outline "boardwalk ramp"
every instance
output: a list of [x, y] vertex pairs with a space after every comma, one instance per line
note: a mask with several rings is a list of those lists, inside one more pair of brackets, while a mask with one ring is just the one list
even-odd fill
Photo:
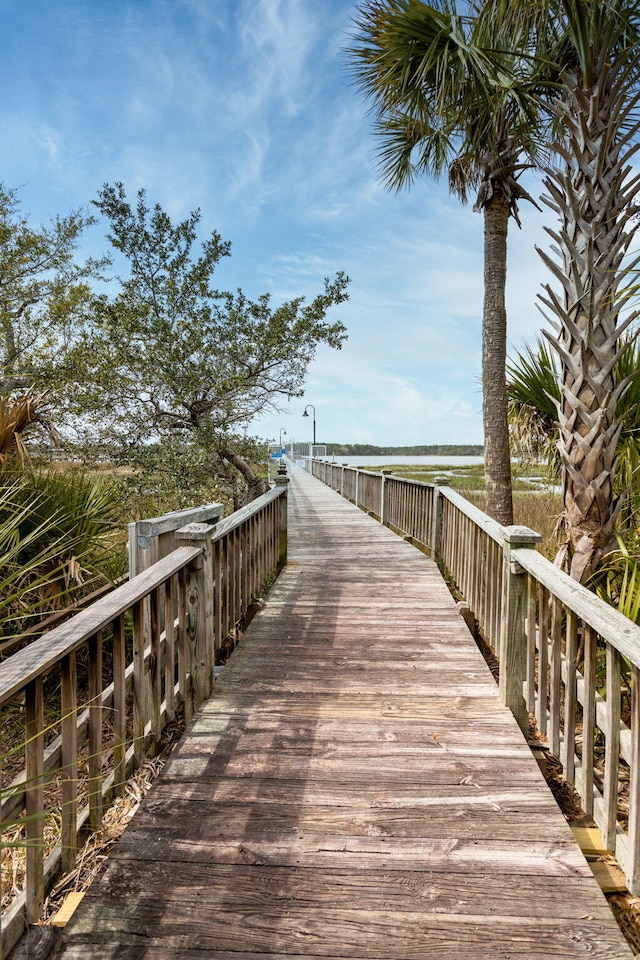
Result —
[[63, 960], [175, 960], [291, 960], [335, 958], [468, 960], [512, 958], [627, 958], [631, 956], [605, 900], [548, 789], [513, 717], [501, 704], [494, 682], [434, 563], [301, 470], [290, 477], [290, 561], [221, 676], [214, 693], [187, 732], [65, 932]]

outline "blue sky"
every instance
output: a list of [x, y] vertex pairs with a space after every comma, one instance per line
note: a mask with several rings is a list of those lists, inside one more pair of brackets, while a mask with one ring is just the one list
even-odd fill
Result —
[[[215, 228], [232, 243], [232, 256], [221, 264], [215, 284], [222, 289], [240, 286], [251, 296], [270, 290], [275, 301], [320, 290], [323, 277], [343, 269], [352, 279], [350, 300], [333, 313], [348, 327], [349, 339], [340, 352], [322, 348], [310, 369], [304, 399], [292, 401], [287, 412], [252, 424], [252, 432], [271, 439], [283, 428], [297, 440], [311, 440], [311, 421], [301, 417], [306, 402], [316, 406], [319, 441], [393, 444], [482, 442], [480, 375], [482, 287], [482, 217], [449, 196], [445, 185], [424, 179], [405, 193], [387, 193], [377, 180], [374, 140], [365, 102], [350, 81], [344, 51], [357, 4], [337, 0], [0, 0], [2, 31], [0, 38], [0, 180], [19, 191], [22, 207], [38, 222], [87, 204], [104, 182], [123, 181], [131, 197], [141, 186], [175, 218], [201, 207], [203, 235]], [[534, 300], [546, 275], [533, 244], [547, 246], [539, 212], [522, 209], [523, 231], [511, 227], [508, 293], [511, 350], [534, 338], [541, 322]], [[104, 229], [98, 225], [85, 240], [88, 251], [105, 250]]]

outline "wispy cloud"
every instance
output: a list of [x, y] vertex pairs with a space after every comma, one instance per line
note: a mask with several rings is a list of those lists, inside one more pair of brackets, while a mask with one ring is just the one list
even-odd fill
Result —
[[[5, 4], [0, 50], [0, 79], [2, 83], [0, 164], [8, 186], [21, 186], [24, 206], [39, 221], [89, 202], [103, 181], [123, 180], [131, 194], [141, 185], [176, 218], [201, 206], [203, 235], [215, 228], [233, 242], [233, 257], [221, 264], [216, 282], [227, 289], [242, 285], [250, 296], [271, 289], [274, 302], [320, 291], [323, 278], [342, 268], [352, 277], [351, 300], [331, 313], [347, 325], [350, 339], [340, 353], [322, 349], [309, 372], [308, 398], [317, 405], [324, 438], [420, 442], [480, 439], [479, 381], [482, 298], [482, 218], [447, 195], [446, 185], [420, 180], [410, 192], [388, 194], [377, 179], [374, 142], [364, 101], [349, 79], [345, 54], [355, 3], [347, 0], [122, 0], [99, 4], [92, 0], [35, 0], [24, 4]], [[548, 246], [541, 215], [522, 207], [523, 231], [511, 228], [508, 278], [511, 343], [531, 338], [541, 322], [534, 305], [544, 271], [532, 243]]]

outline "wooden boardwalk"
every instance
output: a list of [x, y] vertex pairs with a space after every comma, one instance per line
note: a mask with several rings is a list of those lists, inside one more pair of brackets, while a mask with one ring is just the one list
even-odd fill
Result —
[[433, 562], [302, 471], [293, 470], [290, 494], [290, 562], [217, 683], [214, 695], [197, 716], [64, 934], [63, 960], [175, 960], [291, 960], [335, 958], [468, 960], [514, 958], [627, 958], [632, 955], [513, 718], [499, 702], [497, 689]]

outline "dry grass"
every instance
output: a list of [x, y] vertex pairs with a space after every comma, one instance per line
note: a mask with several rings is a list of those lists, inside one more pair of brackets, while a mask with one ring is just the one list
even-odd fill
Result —
[[173, 725], [173, 730], [167, 732], [162, 752], [152, 759], [147, 759], [131, 778], [126, 782], [123, 795], [116, 798], [104, 815], [100, 830], [90, 835], [78, 855], [74, 870], [60, 878], [45, 901], [44, 920], [49, 920], [60, 908], [68, 893], [85, 891], [97, 877], [105, 862], [111, 849], [122, 834], [165, 764], [183, 729], [180, 725]]
[[[542, 540], [539, 550], [552, 561], [561, 545], [558, 533], [558, 524], [562, 511], [562, 494], [551, 491], [544, 492], [514, 492], [513, 498], [514, 514], [514, 522], [519, 525], [524, 525], [541, 534]], [[484, 493], [462, 493], [462, 495], [481, 510], [485, 511], [486, 499]]]
[[[43, 918], [45, 923], [55, 914], [69, 892], [86, 890], [98, 874], [114, 844], [121, 835], [165, 763], [185, 727], [179, 719], [165, 727], [161, 742], [161, 752], [154, 758], [146, 760], [125, 784], [123, 794], [115, 799], [105, 812], [100, 830], [89, 835], [78, 855], [74, 870], [59, 879], [46, 900]], [[26, 855], [23, 825], [18, 823], [2, 833], [2, 910], [6, 909], [24, 887], [26, 876]], [[61, 816], [59, 805], [48, 808], [45, 814], [44, 844], [45, 854], [51, 851], [60, 841]], [[56, 778], [46, 789], [49, 794], [59, 796], [59, 784]], [[79, 803], [86, 801], [86, 790], [79, 784]]]

